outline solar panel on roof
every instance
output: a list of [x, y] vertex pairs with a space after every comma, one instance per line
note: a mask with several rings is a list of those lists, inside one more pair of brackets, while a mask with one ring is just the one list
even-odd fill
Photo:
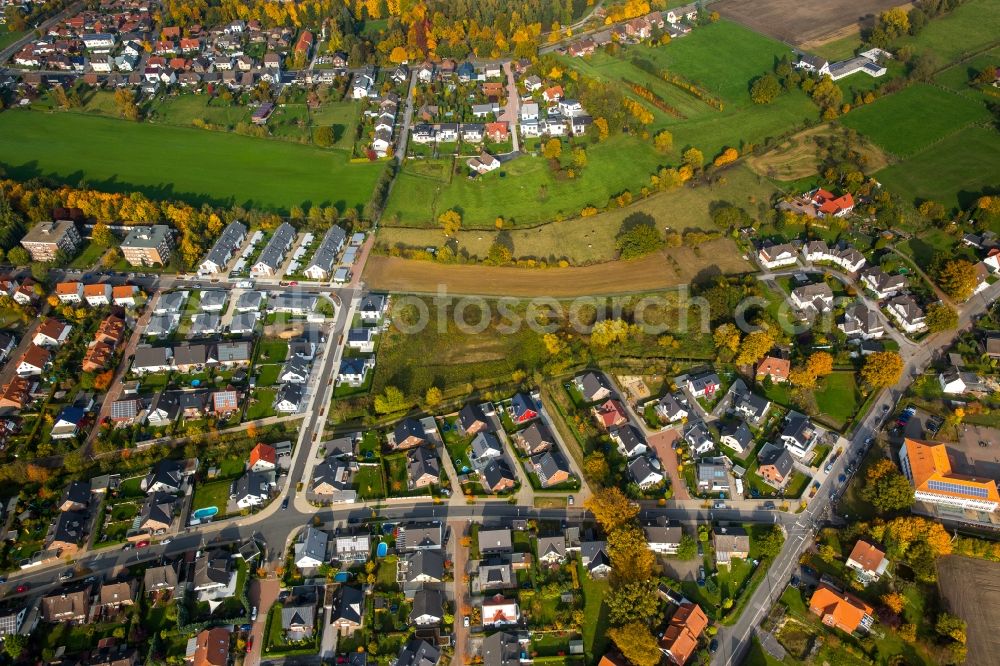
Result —
[[933, 490], [936, 490], [985, 499], [988, 495], [986, 487], [984, 488], [955, 483], [940, 481], [928, 481], [928, 487]]

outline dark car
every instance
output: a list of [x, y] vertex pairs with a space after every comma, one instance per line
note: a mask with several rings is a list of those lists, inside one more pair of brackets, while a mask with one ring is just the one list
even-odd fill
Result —
[[281, 507], [282, 510], [286, 510], [288, 506], [289, 500], [290, 499], [286, 497], [282, 502]]
[[351, 524], [356, 524], [360, 523], [360, 518], [356, 517], [349, 517], [348, 519], [348, 523]]
[[719, 646], [719, 644], [718, 639], [713, 638], [710, 642], [709, 647], [709, 651], [714, 654], [717, 650]]
[[16, 591], [18, 593], [22, 593], [27, 592], [29, 588], [29, 584], [27, 583], [21, 583], [21, 584], [17, 586]]

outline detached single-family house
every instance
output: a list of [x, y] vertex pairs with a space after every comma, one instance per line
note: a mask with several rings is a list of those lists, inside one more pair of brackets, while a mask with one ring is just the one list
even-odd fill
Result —
[[611, 567], [610, 558], [607, 552], [605, 541], [588, 541], [580, 544], [580, 548], [581, 564], [587, 571], [591, 578], [598, 579], [605, 578], [611, 571]]
[[540, 422], [535, 422], [524, 429], [516, 432], [514, 436], [519, 447], [523, 450], [525, 454], [531, 456], [539, 454], [547, 450], [553, 446], [555, 441], [553, 435], [545, 425]]
[[596, 420], [601, 427], [609, 431], [628, 422], [628, 417], [624, 406], [618, 399], [608, 399], [604, 403], [594, 406], [592, 409]]
[[630, 461], [628, 465], [629, 476], [635, 484], [644, 490], [658, 486], [666, 479], [660, 468], [658, 461], [646, 455], [639, 455]]
[[765, 268], [770, 269], [797, 264], [798, 254], [796, 247], [789, 243], [762, 247], [758, 254], [758, 259]]
[[485, 627], [492, 627], [514, 625], [520, 623], [520, 612], [516, 600], [507, 598], [499, 594], [491, 598], [483, 601], [481, 610], [482, 614], [482, 622]]
[[798, 458], [804, 458], [812, 448], [819, 434], [816, 428], [806, 416], [793, 412], [788, 418], [780, 436], [781, 442], [786, 449], [794, 456]]
[[412, 417], [408, 417], [397, 423], [393, 432], [393, 438], [389, 443], [392, 450], [402, 450], [411, 449], [420, 446], [428, 441], [426, 433], [423, 424], [417, 419]]
[[697, 486], [699, 491], [713, 493], [729, 491], [729, 478], [728, 471], [724, 463], [719, 459], [715, 459], [697, 463], [696, 470]]
[[687, 389], [696, 397], [705, 397], [711, 399], [721, 386], [721, 382], [717, 374], [713, 372], [705, 372], [689, 377], [687, 381]]
[[546, 488], [568, 482], [572, 476], [567, 460], [557, 447], [553, 447], [531, 458], [531, 463], [542, 487]]
[[865, 340], [880, 339], [884, 334], [884, 327], [878, 313], [859, 302], [845, 310], [843, 320], [837, 325], [848, 338], [858, 338]]
[[790, 453], [784, 447], [768, 442], [758, 452], [758, 464], [757, 473], [769, 484], [777, 488], [783, 488], [793, 471], [793, 460]]
[[702, 421], [689, 421], [686, 425], [684, 429], [683, 437], [690, 447], [693, 454], [698, 455], [706, 453], [715, 448], [715, 441], [713, 436], [707, 425]]
[[868, 630], [874, 622], [873, 615], [874, 609], [866, 603], [854, 595], [840, 590], [825, 582], [820, 582], [810, 599], [809, 608], [812, 613], [818, 616], [825, 625], [837, 628], [849, 634], [861, 629]]
[[686, 403], [673, 394], [667, 394], [659, 399], [655, 407], [655, 411], [660, 418], [670, 423], [680, 421], [688, 417], [688, 412]]
[[54, 348], [61, 346], [65, 343], [72, 329], [72, 326], [52, 318], [46, 318], [38, 328], [32, 340], [35, 345]]
[[646, 453], [648, 449], [647, 443], [641, 432], [631, 424], [627, 424], [619, 427], [613, 427], [609, 429], [609, 437], [615, 442], [618, 452], [627, 458], [638, 456]]
[[407, 466], [408, 486], [410, 490], [423, 488], [438, 482], [441, 474], [440, 463], [437, 456], [430, 447], [422, 446], [407, 451]]
[[360, 628], [363, 624], [365, 599], [363, 591], [357, 587], [346, 585], [341, 585], [337, 588], [333, 601], [333, 611], [330, 621], [340, 632], [350, 633]]
[[607, 380], [604, 375], [593, 371], [589, 371], [578, 376], [573, 379], [573, 384], [587, 402], [595, 402], [607, 399], [611, 394], [611, 388]]
[[752, 433], [747, 425], [745, 421], [736, 421], [724, 425], [720, 430], [720, 442], [724, 445], [732, 449], [740, 455], [752, 447], [754, 438]]
[[926, 330], [925, 313], [911, 296], [907, 295], [902, 295], [894, 298], [887, 303], [887, 310], [896, 322], [899, 327], [907, 333], [914, 334]]
[[538, 417], [540, 412], [540, 408], [534, 396], [526, 392], [519, 392], [513, 396], [511, 403], [510, 414], [515, 423], [524, 423]]
[[821, 282], [798, 287], [791, 292], [791, 303], [798, 309], [804, 311], [814, 311], [818, 313], [828, 312], [832, 308], [834, 297], [831, 287], [826, 282]]
[[294, 557], [295, 565], [301, 569], [310, 569], [318, 567], [327, 562], [328, 533], [308, 525], [294, 545]]
[[440, 624], [443, 618], [446, 599], [443, 590], [422, 588], [414, 594], [411, 611], [408, 618], [410, 623], [419, 627], [435, 626]]
[[876, 266], [872, 266], [861, 271], [861, 281], [864, 287], [868, 289], [876, 298], [880, 300], [892, 297], [906, 289], [907, 285], [907, 281], [905, 275], [888, 275], [880, 268]]
[[889, 562], [885, 555], [885, 552], [873, 544], [863, 539], [859, 538], [846, 562], [847, 567], [856, 571], [858, 580], [866, 585], [879, 580], [886, 572]]
[[740, 527], [715, 527], [712, 532], [712, 539], [715, 555], [716, 565], [729, 565], [734, 557], [745, 560], [749, 557], [750, 543], [750, 538], [746, 530]]

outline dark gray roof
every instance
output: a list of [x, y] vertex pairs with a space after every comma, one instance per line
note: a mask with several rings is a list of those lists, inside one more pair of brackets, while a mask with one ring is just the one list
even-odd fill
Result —
[[402, 551], [432, 548], [441, 548], [443, 541], [443, 528], [440, 522], [421, 522], [402, 525], [397, 540], [397, 549]]
[[216, 551], [205, 553], [195, 561], [194, 585], [198, 587], [228, 584], [231, 574], [230, 567], [231, 561], [228, 554]]
[[214, 345], [206, 344], [190, 344], [188, 345], [179, 345], [174, 348], [174, 361], [177, 366], [188, 365], [201, 365], [206, 364], [212, 355]]
[[215, 357], [220, 362], [240, 362], [249, 361], [252, 353], [252, 345], [250, 341], [242, 340], [228, 342], [221, 342], [217, 344]]
[[62, 502], [70, 501], [79, 504], [88, 505], [90, 500], [90, 486], [89, 482], [73, 481], [66, 487], [62, 497]]
[[282, 264], [285, 254], [291, 245], [295, 237], [296, 233], [295, 228], [286, 222], [279, 225], [256, 261], [254, 265], [262, 263], [268, 266], [273, 270], [277, 270]]
[[443, 609], [445, 601], [445, 595], [443, 591], [436, 589], [421, 588], [415, 592], [412, 604], [412, 609], [408, 619], [412, 624], [418, 618], [425, 615], [431, 616], [439, 619], [443, 617]]
[[663, 475], [652, 464], [649, 458], [645, 454], [637, 457], [629, 463], [628, 468], [631, 478], [638, 484], [643, 484], [651, 475], [658, 474]]
[[51, 535], [51, 541], [59, 541], [69, 543], [79, 544], [82, 542], [84, 529], [87, 522], [87, 513], [80, 511], [68, 511], [60, 513], [53, 527]]
[[138, 347], [135, 351], [133, 363], [133, 369], [149, 368], [170, 365], [168, 355], [171, 349], [163, 347]]
[[140, 526], [151, 520], [169, 525], [172, 521], [173, 517], [173, 506], [175, 501], [175, 497], [166, 493], [156, 492], [148, 497], [141, 510], [140, 515]]
[[238, 311], [243, 311], [258, 310], [264, 298], [263, 292], [257, 291], [245, 291], [238, 297], [234, 308]]
[[247, 232], [247, 227], [238, 221], [233, 221], [225, 228], [220, 236], [207, 255], [206, 260], [211, 261], [217, 265], [223, 266], [242, 241]]
[[782, 477], [787, 476], [791, 471], [793, 467], [793, 459], [787, 450], [783, 447], [778, 446], [771, 443], [766, 443], [761, 449], [758, 455], [759, 466], [772, 465], [776, 468]]
[[409, 417], [399, 422], [394, 429], [395, 440], [397, 444], [412, 436], [417, 437], [426, 441], [426, 435], [423, 427], [419, 420]]
[[414, 482], [423, 477], [429, 475], [436, 478], [440, 476], [440, 463], [435, 453], [425, 446], [420, 446], [407, 453], [408, 463], [407, 468], [410, 481]]
[[588, 371], [577, 378], [585, 399], [590, 399], [603, 389], [610, 389], [608, 382], [602, 375], [592, 371]]
[[723, 427], [721, 435], [733, 438], [743, 450], [751, 444], [753, 440], [753, 436], [746, 423], [742, 421], [730, 423]]
[[411, 639], [401, 650], [397, 659], [396, 666], [436, 666], [440, 658], [440, 651], [436, 647], [425, 641], [418, 639]]
[[310, 263], [309, 268], [316, 267], [328, 272], [330, 271], [336, 259], [337, 254], [343, 245], [346, 239], [346, 233], [339, 225], [333, 225], [326, 232]]
[[631, 455], [638, 447], [647, 445], [644, 438], [640, 432], [631, 424], [627, 424], [623, 426], [612, 428], [610, 432], [613, 437], [616, 441], [620, 441], [627, 455]]
[[362, 613], [364, 606], [364, 595], [361, 589], [356, 587], [341, 585], [337, 591], [334, 607], [333, 620], [335, 621], [342, 620], [358, 624], [362, 624]]
[[265, 497], [269, 494], [273, 473], [259, 472], [249, 471], [235, 481], [233, 493], [237, 500], [250, 496]]
[[412, 581], [420, 576], [424, 576], [438, 580], [442, 580], [444, 576], [444, 566], [445, 558], [441, 551], [437, 550], [420, 550], [405, 556], [405, 560], [407, 564], [407, 570], [406, 577], [408, 581]]
[[557, 473], [562, 472], [570, 473], [570, 469], [567, 461], [560, 450], [554, 447], [532, 458], [534, 464], [538, 475], [543, 484], [547, 484]]
[[520, 662], [521, 649], [515, 633], [499, 632], [486, 637], [482, 643], [483, 666], [518, 666]]
[[486, 424], [486, 430], [493, 431], [494, 429], [493, 423], [485, 415], [479, 403], [472, 402], [466, 404], [459, 412], [458, 420], [464, 430], [467, 430], [480, 422]]
[[287, 401], [292, 404], [296, 405], [300, 405], [303, 395], [303, 387], [299, 384], [286, 383], [281, 386], [276, 397], [276, 403]]
[[480, 471], [481, 479], [484, 485], [490, 490], [497, 488], [501, 482], [508, 480], [516, 482], [518, 479], [505, 458], [498, 458], [489, 461]]

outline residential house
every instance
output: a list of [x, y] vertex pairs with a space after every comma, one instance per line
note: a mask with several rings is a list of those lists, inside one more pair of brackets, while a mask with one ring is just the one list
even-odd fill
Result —
[[748, 422], [757, 425], [761, 425], [771, 406], [771, 402], [765, 398], [749, 391], [744, 386], [739, 390], [734, 390], [732, 405], [733, 411]]
[[753, 446], [754, 437], [745, 421], [737, 421], [725, 424], [720, 431], [720, 442], [741, 455]]
[[671, 555], [677, 553], [683, 534], [682, 528], [678, 525], [671, 525], [664, 518], [657, 522], [643, 527], [647, 543], [649, 549], [656, 553]]
[[513, 552], [512, 533], [510, 529], [495, 529], [489, 530], [481, 529], [478, 533], [478, 539], [480, 552], [483, 556], [504, 554], [509, 554]]
[[551, 448], [556, 441], [546, 425], [536, 421], [524, 429], [516, 432], [514, 436], [518, 444], [527, 455], [531, 456], [539, 454]]
[[406, 552], [431, 549], [436, 550], [442, 548], [444, 537], [444, 526], [436, 520], [430, 522], [408, 523], [400, 526], [397, 538], [397, 551]]
[[665, 477], [660, 468], [659, 461], [646, 455], [639, 455], [631, 460], [628, 464], [628, 469], [629, 477], [638, 485], [640, 489], [647, 490], [658, 486], [664, 482]]
[[628, 417], [626, 413], [624, 405], [617, 399], [609, 399], [603, 403], [592, 408], [595, 418], [600, 426], [607, 430], [620, 426], [628, 422]]
[[308, 380], [310, 373], [310, 362], [302, 357], [291, 355], [285, 363], [280, 373], [278, 378], [280, 382], [285, 383], [304, 384]]
[[889, 562], [885, 555], [885, 552], [865, 539], [859, 539], [856, 543], [846, 562], [847, 567], [856, 571], [858, 580], [865, 584], [878, 581], [886, 572]]
[[683, 402], [683, 398], [668, 393], [661, 398], [656, 402], [655, 411], [660, 418], [670, 423], [672, 423], [686, 419], [688, 416], [687, 404]]
[[192, 656], [193, 666], [228, 666], [230, 659], [231, 630], [227, 627], [214, 627], [204, 629], [195, 636], [195, 649]]
[[32, 341], [36, 346], [56, 348], [62, 346], [66, 341], [73, 327], [50, 317], [44, 320], [41, 325], [37, 328]]
[[284, 261], [286, 254], [291, 247], [296, 236], [295, 228], [285, 222], [276, 229], [250, 270], [252, 275], [269, 277], [277, 275]]
[[793, 470], [793, 459], [786, 448], [767, 442], [760, 450], [757, 457], [758, 461], [757, 473], [768, 483], [777, 488], [784, 487]]
[[117, 610], [123, 607], [129, 607], [133, 605], [135, 601], [137, 590], [137, 581], [131, 580], [115, 582], [106, 582], [101, 584], [98, 596], [98, 604], [101, 609], [106, 611], [113, 610]]
[[830, 64], [828, 60], [811, 54], [801, 53], [794, 65], [795, 68], [803, 70], [821, 76], [830, 74]]
[[866, 603], [854, 595], [840, 590], [825, 582], [820, 582], [810, 599], [809, 610], [820, 618], [825, 625], [837, 628], [850, 634], [860, 629], [866, 630], [872, 626], [874, 609]]
[[314, 312], [318, 301], [318, 297], [312, 294], [280, 292], [279, 295], [270, 300], [268, 306], [268, 311], [303, 316], [308, 315]]
[[230, 555], [222, 551], [208, 551], [203, 553], [195, 559], [194, 576], [191, 582], [191, 588], [196, 592], [212, 592], [227, 589], [233, 581], [236, 576]]
[[627, 458], [638, 456], [646, 453], [648, 449], [647, 443], [641, 432], [634, 425], [628, 424], [622, 426], [610, 428], [608, 432], [610, 437], [615, 444], [619, 453]]
[[78, 304], [83, 301], [84, 285], [80, 282], [61, 282], [56, 284], [55, 293], [60, 302], [66, 304]]
[[741, 527], [713, 527], [712, 536], [713, 547], [715, 551], [716, 566], [729, 565], [732, 559], [737, 558], [745, 560], [749, 558], [750, 538], [747, 532]]
[[795, 246], [789, 243], [762, 247], [758, 254], [758, 259], [763, 266], [768, 269], [773, 269], [796, 264], [798, 252]]
[[349, 499], [341, 494], [349, 490], [351, 477], [350, 466], [346, 460], [330, 456], [314, 468], [311, 488], [312, 492], [323, 497]]
[[54, 440], [69, 439], [76, 437], [87, 415], [86, 409], [70, 406], [62, 409], [57, 416], [53, 425], [50, 430], [50, 438]]
[[408, 417], [397, 423], [393, 432], [393, 436], [389, 442], [389, 446], [394, 450], [404, 450], [414, 448], [422, 445], [428, 442], [427, 434], [423, 425], [420, 421], [412, 417]]
[[318, 567], [327, 562], [328, 533], [311, 526], [307, 526], [294, 545], [294, 563], [300, 569], [310, 569]]
[[200, 272], [206, 274], [216, 274], [224, 271], [229, 261], [246, 239], [247, 227], [240, 222], [234, 221], [227, 225], [199, 267]]
[[276, 469], [277, 465], [277, 453], [274, 447], [264, 443], [259, 443], [250, 451], [248, 467], [251, 471], [257, 472], [272, 471]]
[[347, 585], [340, 585], [335, 592], [333, 602], [333, 611], [330, 621], [340, 632], [350, 633], [362, 627], [364, 617], [365, 596], [361, 588]]
[[808, 417], [793, 412], [787, 417], [785, 425], [780, 436], [781, 443], [792, 455], [798, 458], [803, 458], [809, 453], [818, 437], [819, 433]]
[[265, 504], [269, 499], [276, 485], [273, 472], [258, 472], [248, 471], [234, 482], [231, 497], [240, 509], [245, 509]]
[[850, 193], [846, 193], [840, 196], [837, 196], [825, 189], [820, 188], [811, 193], [810, 197], [813, 204], [816, 208], [817, 215], [822, 218], [827, 217], [843, 217], [851, 213], [854, 207], [854, 199]]
[[172, 367], [172, 360], [173, 354], [171, 348], [161, 347], [147, 347], [143, 346], [136, 349], [133, 359], [132, 368], [132, 372], [138, 374], [165, 372], [169, 371]]
[[446, 599], [443, 590], [422, 588], [414, 594], [411, 611], [408, 617], [409, 623], [418, 627], [438, 626], [443, 618]]
[[473, 173], [484, 174], [500, 168], [501, 164], [497, 158], [482, 150], [481, 155], [467, 159], [467, 165]]
[[143, 588], [146, 594], [172, 593], [177, 586], [178, 582], [177, 563], [172, 563], [155, 566], [151, 566], [146, 569], [144, 573], [144, 583]]
[[388, 296], [384, 294], [370, 294], [365, 296], [359, 305], [358, 310], [359, 315], [364, 322], [373, 323], [379, 322], [387, 311], [388, 305]]
[[369, 559], [371, 552], [371, 541], [368, 534], [362, 534], [337, 536], [335, 540], [335, 555], [337, 560], [342, 563], [365, 562]]
[[684, 666], [697, 649], [699, 640], [709, 623], [706, 615], [699, 605], [686, 601], [678, 606], [659, 641], [660, 650], [667, 656], [669, 662], [677, 666]]
[[506, 632], [497, 632], [486, 637], [482, 642], [482, 654], [483, 666], [520, 666], [522, 655], [526, 652], [517, 635]]
[[398, 562], [398, 577], [402, 577], [402, 582], [415, 583], [442, 582], [444, 576], [444, 569], [445, 557], [442, 552], [435, 550], [421, 550], [405, 554]]
[[511, 417], [516, 424], [524, 423], [538, 417], [540, 411], [540, 407], [533, 395], [526, 392], [519, 392], [512, 397], [510, 411]]
[[164, 391], [160, 391], [153, 398], [147, 411], [146, 418], [149, 423], [154, 426], [162, 426], [175, 422], [180, 412], [180, 408], [176, 393]]
[[151, 472], [145, 476], [139, 487], [148, 494], [163, 492], [175, 494], [180, 492], [187, 477], [192, 476], [197, 468], [197, 458], [192, 461], [163, 460], [156, 464]]
[[789, 377], [791, 366], [791, 362], [787, 351], [783, 350], [773, 350], [758, 363], [755, 374], [758, 381], [762, 381], [766, 378], [770, 378], [772, 382], [779, 383], [787, 382]]
[[811, 310], [819, 313], [827, 312], [832, 309], [834, 297], [831, 287], [825, 282], [820, 282], [799, 287], [791, 291], [791, 302], [793, 306], [800, 310], [805, 311]]
[[85, 530], [88, 524], [88, 517], [86, 513], [81, 511], [61, 511], [49, 528], [44, 541], [44, 546], [46, 550], [58, 551], [60, 557], [73, 558], [86, 543], [86, 534]]
[[490, 416], [496, 415], [491, 403], [467, 403], [460, 411], [458, 415], [458, 424], [463, 432], [466, 436], [475, 435], [484, 431], [492, 433], [496, 430], [493, 422], [487, 415], [488, 410]]
[[407, 464], [408, 486], [410, 490], [423, 488], [438, 482], [441, 474], [440, 463], [437, 456], [430, 447], [422, 446], [407, 451]]
[[274, 407], [278, 411], [284, 413], [295, 413], [299, 411], [303, 405], [304, 393], [302, 385], [296, 384], [283, 384], [279, 389], [275, 399]]
[[572, 476], [567, 460], [557, 447], [553, 447], [531, 458], [531, 463], [542, 487], [547, 488], [569, 482]]
[[32, 391], [37, 382], [25, 377], [14, 376], [9, 383], [4, 385], [0, 391], [0, 407], [10, 408], [18, 410], [22, 410], [32, 402]]
[[690, 447], [693, 455], [700, 455], [709, 452], [715, 448], [715, 441], [713, 436], [707, 425], [701, 420], [690, 421], [685, 425], [683, 433], [684, 439]]
[[580, 544], [580, 548], [581, 564], [591, 577], [596, 579], [605, 578], [611, 571], [611, 567], [610, 558], [607, 552], [605, 541], [588, 541]]
[[884, 333], [884, 328], [878, 313], [869, 309], [864, 303], [859, 302], [845, 310], [843, 320], [837, 325], [848, 338], [858, 338], [865, 340], [880, 339]]
[[177, 504], [177, 497], [166, 493], [157, 492], [148, 496], [140, 511], [137, 528], [147, 534], [161, 534], [169, 530], [174, 520], [174, 511]]
[[611, 393], [611, 388], [603, 374], [591, 371], [582, 374], [573, 379], [573, 383], [586, 402], [595, 402], [604, 400], [610, 397]]
[[721, 382], [717, 374], [713, 372], [705, 372], [688, 377], [686, 387], [696, 397], [704, 397], [710, 400], [721, 387]]
[[863, 270], [860, 275], [862, 284], [877, 298], [882, 300], [896, 295], [907, 288], [907, 281], [905, 275], [888, 275], [880, 268], [876, 266], [872, 266]]
[[41, 599], [41, 615], [43, 620], [50, 623], [83, 623], [88, 620], [90, 609], [90, 595], [88, 589], [78, 589], [73, 591], [58, 591]]
[[326, 232], [310, 263], [304, 272], [311, 280], [327, 280], [331, 275], [336, 258], [346, 241], [346, 232], [339, 225], [333, 225]]
[[396, 659], [395, 666], [437, 666], [440, 659], [440, 650], [430, 643], [421, 639], [413, 638], [406, 643], [401, 649]]
[[538, 537], [536, 544], [537, 555], [540, 562], [549, 565], [557, 564], [565, 561], [567, 552], [566, 547], [566, 539], [565, 535], [560, 535], [549, 537]]
[[706, 461], [698, 462], [696, 468], [697, 487], [700, 492], [707, 492], [711, 493], [724, 492], [728, 492], [729, 488], [729, 477], [726, 465], [721, 461], [724, 459], [709, 459]]
[[912, 334], [918, 333], [927, 329], [925, 313], [911, 296], [907, 295], [902, 295], [894, 298], [887, 303], [887, 310], [901, 329], [907, 333]]
[[491, 598], [486, 599], [482, 602], [481, 611], [482, 622], [485, 627], [494, 627], [512, 625], [517, 625], [520, 621], [520, 609], [515, 599], [507, 599], [502, 595], [498, 594]]
[[64, 490], [58, 508], [59, 512], [74, 511], [83, 512], [89, 507], [91, 491], [89, 482], [71, 481]]

